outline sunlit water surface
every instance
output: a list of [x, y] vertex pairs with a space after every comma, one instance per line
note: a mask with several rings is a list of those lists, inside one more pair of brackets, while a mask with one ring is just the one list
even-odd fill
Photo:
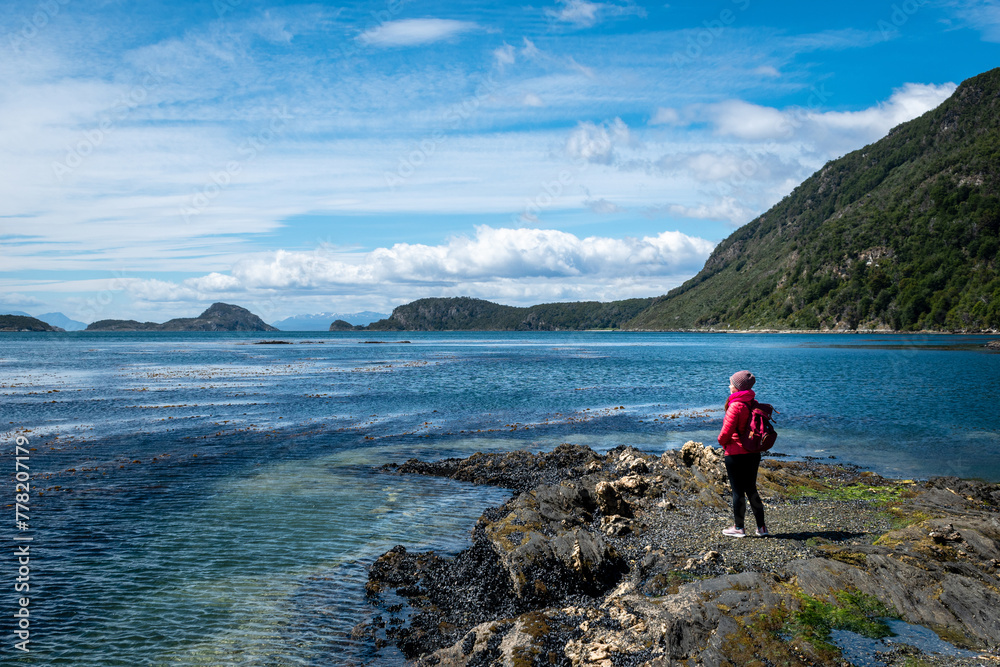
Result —
[[[626, 443], [657, 454], [692, 439], [712, 443], [719, 429], [729, 374], [745, 367], [756, 373], [758, 398], [778, 406], [779, 453], [856, 464], [890, 476], [914, 478], [951, 474], [1000, 481], [1000, 436], [994, 395], [1000, 356], [983, 350], [981, 337], [946, 336], [657, 334], [649, 333], [405, 333], [243, 334], [119, 333], [3, 334], [0, 338], [0, 394], [3, 398], [4, 503], [13, 502], [14, 433], [29, 438], [32, 482], [30, 530], [17, 534], [31, 537], [31, 654], [16, 653], [8, 636], [2, 647], [3, 663], [49, 665], [331, 665], [367, 662], [372, 656], [348, 634], [370, 612], [362, 593], [368, 565], [394, 544], [453, 553], [466, 546], [469, 531], [484, 508], [504, 502], [507, 492], [444, 480], [397, 476], [377, 471], [382, 463], [522, 448], [545, 450], [567, 441], [605, 450]], [[388, 648], [377, 657], [380, 665], [401, 664], [400, 656]], [[13, 507], [5, 539], [13, 545]], [[252, 344], [277, 337], [291, 345]]]

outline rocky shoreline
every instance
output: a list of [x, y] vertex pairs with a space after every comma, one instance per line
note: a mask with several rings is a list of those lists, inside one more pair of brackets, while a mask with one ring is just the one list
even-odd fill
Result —
[[473, 529], [469, 547], [450, 559], [432, 552], [414, 553], [399, 545], [380, 557], [370, 568], [367, 593], [376, 610], [371, 621], [355, 627], [354, 638], [378, 647], [394, 642], [415, 665], [557, 665], [617, 667], [625, 665], [849, 665], [831, 637], [846, 630], [877, 638], [891, 634], [885, 620], [893, 618], [932, 629], [953, 654], [945, 655], [900, 643], [883, 643], [872, 664], [899, 665], [999, 664], [1000, 654], [1000, 485], [950, 478], [918, 482], [888, 479], [853, 467], [766, 457], [758, 481], [766, 505], [771, 538], [728, 539], [719, 532], [732, 522], [721, 450], [690, 441], [683, 448], [656, 456], [622, 446], [602, 456], [586, 447], [563, 444], [550, 453], [477, 454], [468, 458], [385, 466], [391, 473], [434, 475], [512, 489], [514, 496], [503, 506], [486, 511]]

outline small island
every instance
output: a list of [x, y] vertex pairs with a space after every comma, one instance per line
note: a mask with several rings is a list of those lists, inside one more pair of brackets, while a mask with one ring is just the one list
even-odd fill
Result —
[[0, 315], [0, 332], [60, 332], [65, 329], [53, 326], [36, 318], [28, 316], [11, 315]]
[[276, 332], [278, 329], [266, 323], [248, 310], [239, 306], [222, 303], [215, 303], [196, 318], [175, 318], [161, 324], [131, 320], [116, 320], [112, 319], [96, 321], [87, 326], [86, 331], [198, 331], [202, 332], [219, 331], [235, 332], [239, 331], [260, 332]]

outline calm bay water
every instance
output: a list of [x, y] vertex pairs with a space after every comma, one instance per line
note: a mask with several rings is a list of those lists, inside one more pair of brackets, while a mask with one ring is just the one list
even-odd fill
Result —
[[[756, 373], [758, 398], [779, 408], [777, 451], [795, 457], [830, 457], [905, 479], [952, 474], [1000, 481], [1000, 429], [993, 391], [1000, 374], [1000, 355], [983, 351], [984, 338], [968, 336], [655, 334], [651, 333], [404, 333], [268, 334], [292, 345], [255, 345], [261, 334], [104, 333], [4, 334], [0, 339], [3, 505], [14, 503], [14, 435], [30, 439], [30, 530], [17, 534], [31, 537], [31, 654], [13, 650], [12, 615], [18, 594], [1, 596], [3, 664], [53, 665], [332, 665], [369, 659], [346, 635], [367, 614], [362, 585], [371, 560], [395, 544], [453, 552], [462, 548], [472, 525], [484, 508], [502, 502], [507, 493], [443, 480], [391, 476], [373, 470], [384, 462], [524, 448], [541, 451], [569, 441], [604, 450], [626, 443], [657, 454], [693, 440], [715, 442], [730, 373], [745, 367]], [[0, 575], [14, 581], [14, 508], [10, 506]], [[380, 655], [378, 664], [399, 664], [391, 650]]]

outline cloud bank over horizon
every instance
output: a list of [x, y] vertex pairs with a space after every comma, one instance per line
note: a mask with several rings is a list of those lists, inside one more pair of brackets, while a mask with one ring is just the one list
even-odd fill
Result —
[[[177, 282], [134, 278], [122, 280], [121, 287], [137, 300], [147, 302], [205, 302], [271, 294], [305, 294], [318, 291], [328, 294], [363, 293], [374, 295], [404, 288], [419, 296], [466, 295], [495, 298], [511, 305], [530, 305], [540, 301], [571, 300], [610, 300], [648, 295], [699, 269], [715, 244], [671, 230], [654, 237], [634, 238], [580, 237], [557, 230], [479, 226], [474, 236], [456, 236], [437, 246], [401, 243], [367, 252], [346, 252], [333, 246], [298, 252], [281, 250], [244, 258], [227, 273], [215, 272]], [[384, 309], [396, 304], [376, 298]]]

